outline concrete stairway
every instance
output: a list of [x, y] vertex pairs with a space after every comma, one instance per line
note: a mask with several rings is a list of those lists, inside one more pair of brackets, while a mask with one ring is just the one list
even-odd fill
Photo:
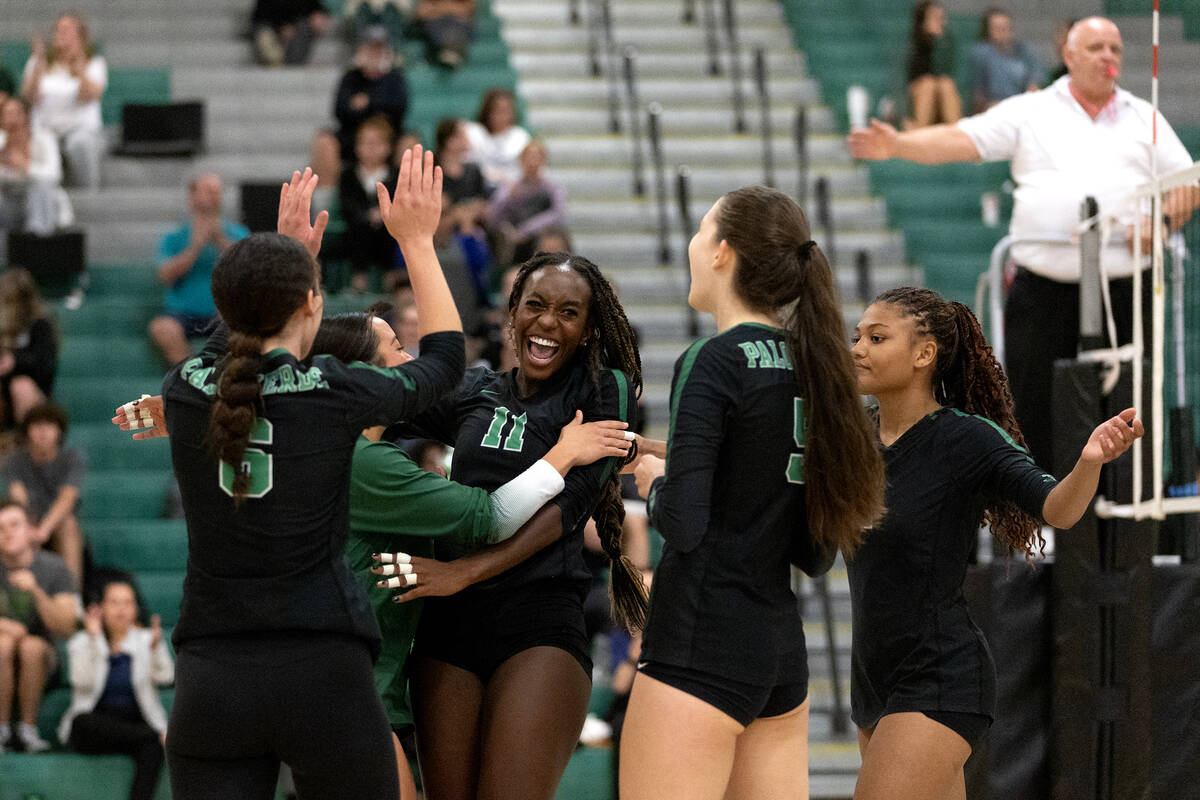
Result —
[[[883, 201], [870, 196], [866, 172], [852, 164], [817, 84], [806, 75], [803, 56], [796, 51], [776, 0], [740, 0], [736, 5], [742, 43], [748, 134], [734, 134], [728, 50], [721, 48], [726, 75], [709, 77], [703, 26], [682, 24], [679, 0], [615, 0], [611, 8], [618, 59], [627, 45], [635, 48], [644, 128], [646, 103], [661, 102], [664, 153], [670, 199], [670, 264], [659, 265], [653, 168], [646, 148], [646, 197], [633, 196], [633, 148], [624, 89], [621, 93], [621, 134], [608, 134], [608, 83], [589, 74], [587, 26], [570, 24], [565, 4], [552, 6], [533, 0], [493, 0], [494, 11], [503, 21], [529, 123], [548, 143], [551, 173], [568, 187], [571, 230], [576, 251], [593, 260], [619, 285], [627, 312], [643, 332], [642, 349], [651, 434], [665, 435], [672, 364], [688, 343], [684, 306], [687, 291], [686, 244], [694, 231], [682, 231], [674, 199], [676, 167], [687, 164], [692, 174], [694, 224], [723, 191], [763, 181], [760, 117], [752, 79], [752, 48], [761, 45], [765, 50], [769, 73], [776, 180], [783, 191], [797, 191], [796, 157], [790, 131], [798, 104], [805, 105], [810, 123], [810, 181], [827, 176], [833, 191], [833, 211], [841, 269], [835, 266], [844, 301], [854, 296], [853, 256], [861, 248], [871, 255], [877, 289], [920, 279], [903, 264], [904, 243], [900, 234], [887, 230]], [[821, 605], [805, 582], [806, 630], [810, 655], [812, 709], [810, 757], [814, 798], [850, 797], [859, 760], [852, 738], [831, 731], [832, 687]], [[849, 646], [849, 602], [844, 569], [838, 566], [830, 582], [835, 614], [835, 638], [844, 702], [848, 702]], [[861, 309], [847, 303], [848, 320]], [[711, 321], [702, 315], [705, 333], [711, 332]]]
[[670, 265], [658, 265], [657, 212], [653, 194], [654, 177], [646, 145], [646, 198], [633, 197], [633, 149], [623, 88], [620, 135], [608, 134], [607, 81], [589, 74], [587, 25], [571, 25], [565, 4], [548, 6], [535, 0], [494, 0], [494, 11], [501, 17], [531, 125], [548, 142], [551, 174], [567, 185], [575, 250], [597, 262], [618, 284], [631, 319], [642, 329], [646, 390], [652, 432], [665, 434], [669, 383], [674, 360], [685, 347], [686, 245], [693, 231], [682, 232], [674, 201], [675, 170], [686, 163], [692, 172], [694, 225], [723, 191], [763, 181], [759, 114], [752, 78], [751, 48], [761, 44], [768, 57], [776, 180], [785, 192], [797, 190], [796, 155], [790, 132], [798, 104], [806, 105], [810, 122], [810, 181], [826, 175], [833, 189], [837, 248], [844, 266], [838, 272], [844, 298], [852, 297], [852, 255], [861, 248], [871, 255], [880, 288], [915, 279], [903, 265], [903, 239], [886, 228], [883, 203], [869, 196], [866, 173], [852, 165], [817, 85], [805, 73], [803, 57], [794, 50], [778, 4], [772, 0], [743, 0], [736, 4], [741, 41], [749, 134], [733, 134], [732, 85], [728, 74], [728, 51], [721, 47], [726, 76], [708, 76], [704, 27], [680, 22], [682, 4], [676, 0], [618, 0], [611, 5], [617, 58], [627, 45], [635, 48], [644, 130], [646, 103], [661, 102], [664, 152], [670, 198]]

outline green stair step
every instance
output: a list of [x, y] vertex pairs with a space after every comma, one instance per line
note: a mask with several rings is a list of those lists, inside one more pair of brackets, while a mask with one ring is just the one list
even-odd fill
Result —
[[918, 262], [924, 271], [926, 286], [951, 300], [956, 300], [974, 308], [975, 293], [979, 277], [988, 270], [990, 261], [989, 254], [926, 254]]
[[[83, 451], [87, 457], [89, 469], [93, 471], [104, 470], [117, 471], [133, 469], [155, 469], [164, 472], [170, 471], [171, 465], [168, 440], [164, 438], [139, 441], [131, 439], [131, 433], [120, 430], [107, 419], [101, 421], [95, 421], [72, 424], [68, 433], [68, 444]], [[134, 399], [142, 393], [158, 393], [158, 384], [147, 383], [142, 392], [135, 391], [127, 399]]]
[[146, 603], [148, 612], [160, 616], [164, 628], [175, 626], [178, 622], [180, 601], [182, 596], [184, 576], [184, 570], [169, 570], [167, 571], [143, 571], [135, 574], [135, 579]]
[[143, 293], [150, 293], [157, 297], [163, 290], [163, 286], [157, 281], [155, 263], [124, 263], [110, 264], [92, 263], [88, 265], [89, 289], [89, 298], [110, 298], [135, 297]]
[[183, 520], [153, 520], [88, 522], [86, 532], [96, 564], [119, 567], [139, 573], [181, 571], [187, 568], [187, 529]]
[[150, 520], [162, 518], [166, 494], [171, 477], [170, 469], [124, 469], [120, 470], [92, 470], [85, 481], [82, 492], [80, 515], [84, 520], [126, 520], [143, 519]]
[[80, 309], [60, 311], [57, 316], [57, 321], [62, 332], [67, 336], [80, 335], [138, 335], [146, 332], [148, 323], [161, 309], [161, 297], [156, 294], [154, 296], [116, 297], [88, 297]]
[[940, 219], [912, 220], [904, 228], [909, 260], [920, 264], [922, 256], [928, 253], [963, 253], [987, 256], [996, 243], [1006, 232], [1002, 227], [990, 228], [979, 222], [965, 222], [949, 225]]
[[137, 335], [111, 335], [101, 336], [82, 334], [64, 337], [59, 360], [58, 372], [59, 378], [120, 374], [144, 374], [159, 367], [161, 363], [161, 357], [143, 330]]
[[148, 372], [139, 375], [129, 374], [125, 375], [92, 377], [78, 376], [63, 381], [55, 386], [54, 399], [66, 410], [73, 423], [101, 423], [110, 421], [116, 408], [122, 404], [138, 397], [143, 393], [157, 393], [163, 377], [160, 372]]
[[166, 103], [172, 99], [170, 68], [122, 67], [109, 67], [109, 81], [101, 101], [102, 116], [105, 125], [120, 124], [124, 103]]

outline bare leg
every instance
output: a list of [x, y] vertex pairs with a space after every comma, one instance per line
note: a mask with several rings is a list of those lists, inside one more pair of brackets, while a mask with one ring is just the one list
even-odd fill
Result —
[[556, 647], [537, 646], [513, 655], [499, 667], [487, 685], [482, 730], [483, 753], [480, 767], [478, 800], [506, 800], [513, 797], [528, 800], [551, 800], [577, 742], [586, 714], [591, 686], [590, 677], [572, 655]]
[[942, 76], [937, 79], [938, 106], [940, 111], [940, 122], [947, 124], [952, 124], [958, 121], [962, 116], [962, 102], [953, 79], [948, 76]]
[[[15, 675], [16, 639], [5, 633], [0, 633], [0, 725], [7, 724], [11, 721], [11, 712], [15, 690]], [[0, 742], [0, 746], [3, 746], [4, 742]]]
[[51, 647], [47, 641], [38, 636], [26, 635], [17, 644], [17, 655], [19, 663], [18, 686], [18, 703], [21, 722], [35, 725], [44, 687], [47, 681]]
[[912, 81], [909, 85], [909, 89], [911, 101], [910, 114], [913, 129], [933, 125], [936, 98], [935, 85], [936, 79], [930, 75], [922, 75]]
[[[855, 800], [965, 800], [965, 785], [963, 767], [972, 750], [967, 742], [951, 729], [918, 712], [887, 714], [866, 738], [863, 760], [854, 795]], [[860, 731], [860, 744], [864, 738]]]
[[733, 769], [725, 795], [725, 800], [807, 800], [809, 795], [808, 756], [807, 740], [809, 712], [809, 702], [807, 698], [799, 707], [782, 715], [758, 719], [751, 723], [737, 739]]
[[620, 765], [620, 797], [625, 800], [718, 800], [724, 796], [734, 765], [738, 737], [744, 729], [738, 722], [713, 706], [687, 693], [640, 673], [635, 677], [621, 738]]
[[191, 354], [191, 350], [181, 324], [173, 318], [166, 316], [160, 316], [152, 319], [149, 325], [149, 334], [156, 345], [161, 351], [169, 364], [175, 364], [188, 358]]
[[398, 767], [398, 776], [400, 787], [400, 800], [417, 800], [417, 789], [409, 765], [407, 757], [396, 734], [393, 732], [392, 737], [393, 747]]
[[23, 419], [30, 409], [39, 404], [45, 402], [46, 398], [33, 379], [25, 375], [19, 375], [12, 378], [9, 392], [11, 400], [14, 420], [19, 422]]
[[50, 545], [62, 558], [75, 577], [80, 586], [82, 586], [83, 574], [83, 553], [82, 536], [77, 519], [73, 514], [68, 514], [51, 533]]
[[480, 753], [480, 729], [484, 692], [483, 684], [474, 673], [439, 661], [420, 658], [413, 660], [411, 690], [417, 737], [417, 747], [425, 797], [429, 800], [474, 800], [478, 781]]

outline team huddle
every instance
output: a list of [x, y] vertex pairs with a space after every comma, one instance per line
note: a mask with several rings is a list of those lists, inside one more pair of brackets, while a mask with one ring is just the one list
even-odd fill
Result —
[[[924, 289], [889, 290], [866, 309], [848, 347], [832, 273], [801, 209], [787, 195], [757, 186], [728, 192], [712, 206], [689, 245], [691, 306], [714, 317], [717, 333], [690, 346], [675, 363], [666, 443], [633, 436], [643, 375], [633, 330], [602, 270], [580, 255], [540, 252], [520, 267], [508, 304], [508, 330], [518, 367], [509, 372], [465, 368], [464, 335], [432, 243], [441, 211], [442, 173], [418, 145], [404, 155], [394, 191], [378, 185], [381, 213], [407, 264], [421, 327], [420, 357], [408, 356], [385, 321], [364, 313], [324, 318], [318, 257], [327, 214], [308, 217], [316, 175], [297, 173], [282, 190], [278, 234], [256, 234], [229, 247], [213, 272], [212, 290], [222, 322], [199, 353], [168, 373], [161, 396], [119, 408], [114, 421], [140, 438], [168, 434], [188, 526], [189, 554], [176, 645], [176, 697], [165, 744], [175, 798], [270, 797], [281, 760], [291, 766], [301, 798], [414, 798], [418, 795], [399, 738], [414, 728], [421, 783], [426, 798], [553, 798], [587, 713], [592, 667], [582, 608], [590, 579], [582, 554], [585, 524], [593, 519], [611, 566], [612, 618], [643, 636], [620, 745], [621, 798], [807, 798], [808, 668], [802, 621], [791, 585], [792, 566], [818, 576], [845, 554], [853, 600], [852, 709], [864, 760], [855, 797], [964, 797], [962, 765], [995, 713], [995, 666], [966, 608], [962, 585], [972, 544], [985, 519], [998, 539], [1026, 555], [1037, 554], [1042, 523], [1069, 529], [1094, 497], [1101, 465], [1119, 457], [1143, 431], [1131, 408], [1094, 429], [1070, 474], [1058, 480], [1038, 468], [1023, 448], [1005, 378], [970, 310]], [[650, 591], [622, 548], [621, 472], [632, 472], [664, 548]], [[418, 435], [454, 446], [453, 481], [423, 471], [391, 440]]]

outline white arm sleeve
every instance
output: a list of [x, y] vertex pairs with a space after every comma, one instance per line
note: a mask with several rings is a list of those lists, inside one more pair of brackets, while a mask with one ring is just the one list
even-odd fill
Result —
[[490, 494], [494, 519], [491, 534], [492, 544], [508, 539], [547, 502], [555, 497], [564, 487], [564, 480], [557, 470], [544, 460], [539, 460], [522, 473]]

